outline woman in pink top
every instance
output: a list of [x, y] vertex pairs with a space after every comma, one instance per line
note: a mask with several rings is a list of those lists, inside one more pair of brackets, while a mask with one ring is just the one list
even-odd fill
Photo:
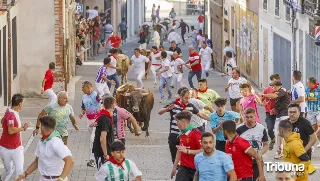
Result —
[[257, 105], [257, 103], [262, 106], [264, 106], [264, 104], [258, 96], [254, 93], [251, 92], [253, 92], [250, 83], [244, 83], [239, 85], [240, 89], [240, 91], [243, 97], [242, 97], [240, 101], [241, 111], [242, 120], [247, 121], [243, 118], [245, 118], [243, 114], [247, 108], [251, 108], [255, 110], [256, 114], [256, 122], [259, 123], [260, 123], [260, 118], [258, 114]]

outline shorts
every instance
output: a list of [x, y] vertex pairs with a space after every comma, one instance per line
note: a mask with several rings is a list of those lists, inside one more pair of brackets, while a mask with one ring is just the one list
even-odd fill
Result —
[[320, 120], [320, 111], [309, 111], [307, 114], [307, 120], [311, 123], [309, 124], [314, 125], [318, 124], [318, 120]]
[[230, 105], [232, 106], [236, 106], [236, 103], [242, 98], [238, 98], [234, 99], [230, 98]]

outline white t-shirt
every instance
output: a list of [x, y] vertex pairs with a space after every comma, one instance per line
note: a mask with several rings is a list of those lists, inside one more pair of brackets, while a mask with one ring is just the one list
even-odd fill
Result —
[[163, 61], [162, 59], [161, 67], [162, 65], [161, 69], [162, 70], [160, 71], [165, 70], [166, 67], [170, 67], [169, 68], [166, 72], [161, 73], [161, 76], [165, 78], [171, 77], [172, 75], [172, 71], [170, 70], [171, 64], [171, 63], [168, 59], [164, 59]]
[[[200, 112], [204, 112], [204, 107], [207, 105], [200, 100], [195, 98], [191, 98], [189, 101], [189, 103], [193, 104]], [[199, 127], [204, 125], [202, 124], [207, 122], [205, 121], [207, 120], [205, 120], [194, 114], [193, 113], [191, 120], [194, 123]]]
[[228, 81], [228, 84], [230, 84], [229, 90], [229, 94], [230, 98], [235, 99], [242, 97], [242, 94], [241, 96], [239, 85], [244, 83], [248, 81], [245, 78], [241, 77], [238, 78], [240, 79], [236, 80], [232, 78]]
[[170, 61], [173, 59], [170, 57], [172, 57], [174, 52], [170, 51], [166, 51], [167, 55], [167, 59]]
[[175, 62], [173, 63], [174, 65], [173, 64], [174, 68], [174, 73], [180, 73], [182, 72], [178, 71], [178, 67], [179, 65], [179, 69], [185, 62], [180, 58], [178, 58], [172, 62]]
[[237, 66], [235, 61], [232, 57], [231, 59], [229, 59], [226, 65], [227, 65], [227, 72], [230, 77], [232, 74], [233, 67], [234, 68], [238, 67]]
[[134, 54], [131, 58], [132, 61], [135, 67], [135, 73], [145, 72], [145, 63], [149, 62], [149, 59], [145, 56], [141, 55], [138, 57], [137, 58]]
[[205, 41], [205, 37], [200, 35], [197, 35], [197, 40], [199, 43], [198, 47], [201, 47], [201, 42]]
[[199, 54], [201, 57], [201, 62], [210, 62], [211, 60], [211, 55], [213, 52], [211, 48], [207, 46], [204, 50], [204, 48], [201, 48]]
[[[293, 85], [291, 92], [292, 92], [291, 96], [291, 100], [296, 100], [300, 97], [305, 96], [305, 88], [303, 84], [301, 83], [303, 82], [297, 82], [297, 83]], [[300, 107], [300, 111], [303, 112], [307, 112], [307, 106], [306, 101], [299, 103]]]
[[112, 169], [111, 169], [113, 172], [115, 181], [120, 181], [120, 171], [124, 172], [123, 173], [124, 179], [126, 181], [130, 179], [131, 180], [139, 176], [142, 176], [142, 173], [138, 168], [134, 162], [128, 159], [125, 160], [127, 160], [129, 164], [128, 164], [130, 168], [127, 168], [127, 165], [124, 161], [122, 164], [123, 169], [120, 167], [115, 165], [110, 162], [107, 162], [104, 164], [102, 166], [96, 174], [95, 176], [95, 180], [98, 181], [110, 181], [112, 176], [111, 177], [109, 165], [111, 165]]
[[150, 53], [152, 64], [159, 64], [160, 65], [161, 64], [161, 60], [157, 60], [156, 58], [161, 56], [161, 52], [156, 53], [156, 54], [152, 52], [151, 51], [151, 55]]
[[156, 8], [154, 7], [152, 7], [152, 15], [155, 16], [156, 16]]
[[97, 16], [99, 16], [98, 11], [94, 9], [90, 9], [86, 11], [88, 14], [88, 20], [90, 20], [96, 17]]
[[[116, 69], [114, 68], [107, 67], [106, 70], [108, 76], [112, 75], [116, 73]], [[110, 56], [111, 62], [110, 62], [113, 67], [116, 67], [117, 65], [117, 60], [112, 56]]]
[[57, 137], [53, 137], [48, 141], [44, 143], [40, 140], [39, 139], [35, 153], [35, 154], [38, 158], [38, 170], [41, 176], [42, 175], [53, 176], [57, 176], [61, 175], [62, 172], [64, 167], [65, 161], [64, 163], [63, 159], [68, 156], [72, 156], [71, 152], [61, 139]]

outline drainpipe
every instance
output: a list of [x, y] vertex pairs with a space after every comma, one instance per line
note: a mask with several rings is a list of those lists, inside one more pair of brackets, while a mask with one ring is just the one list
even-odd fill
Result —
[[12, 91], [12, 59], [11, 61], [12, 55], [12, 49], [11, 32], [11, 18], [10, 13], [11, 5], [8, 5], [7, 16], [8, 36], [8, 68], [8, 99], [8, 105], [12, 104], [11, 103]]
[[291, 4], [292, 14], [292, 19], [291, 17], [292, 21], [291, 23], [292, 25], [291, 24], [292, 30], [292, 34], [293, 50], [293, 63], [294, 67], [293, 65], [294, 70], [298, 70], [297, 67], [296, 51], [296, 35], [297, 27], [295, 27], [296, 14], [296, 10]]

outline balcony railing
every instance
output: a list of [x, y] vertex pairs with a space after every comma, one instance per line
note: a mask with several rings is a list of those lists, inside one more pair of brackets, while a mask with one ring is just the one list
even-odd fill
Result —
[[263, 4], [263, 9], [266, 10], [267, 10], [268, 4], [269, 3], [265, 2]]
[[1, 11], [5, 10], [9, 9], [7, 8], [14, 5], [17, 1], [18, 0], [0, 0], [0, 10], [3, 10]]
[[316, 0], [305, 0], [303, 5], [304, 13], [311, 17], [313, 17], [314, 12], [316, 5]]

